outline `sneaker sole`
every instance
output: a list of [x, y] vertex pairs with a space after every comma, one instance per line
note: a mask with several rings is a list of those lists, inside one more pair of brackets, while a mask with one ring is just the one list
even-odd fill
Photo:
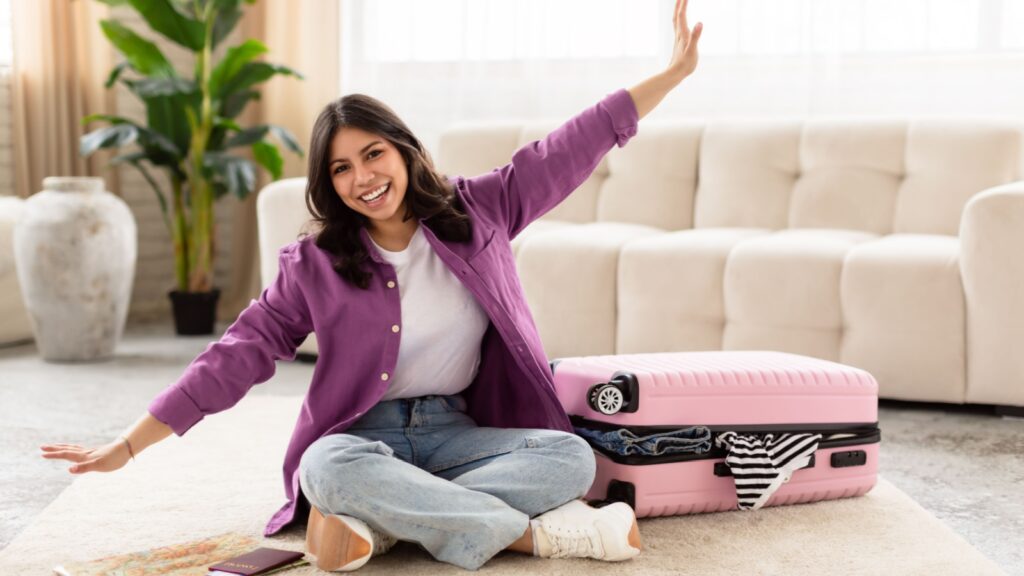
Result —
[[639, 532], [638, 523], [635, 517], [628, 536], [628, 542], [630, 546], [638, 550], [642, 550], [643, 548], [641, 538]]
[[312, 506], [307, 528], [306, 545], [308, 553], [315, 557], [317, 569], [328, 571], [348, 571], [360, 567], [368, 561], [372, 551], [372, 544], [353, 531], [342, 519], [332, 515], [325, 516]]

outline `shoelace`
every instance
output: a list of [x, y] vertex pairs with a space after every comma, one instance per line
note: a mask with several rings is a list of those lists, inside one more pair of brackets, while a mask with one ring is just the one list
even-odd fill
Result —
[[582, 529], [576, 529], [566, 534], [557, 534], [544, 530], [552, 547], [552, 558], [580, 557], [592, 557], [595, 550], [593, 535]]

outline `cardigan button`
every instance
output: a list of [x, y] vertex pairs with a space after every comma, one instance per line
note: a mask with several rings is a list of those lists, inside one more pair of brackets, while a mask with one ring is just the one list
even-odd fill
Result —
[[394, 333], [398, 333], [400, 329], [399, 325], [396, 324], [391, 327], [392, 332]]
[[387, 283], [387, 287], [390, 288], [394, 288], [395, 286], [395, 282], [393, 281], [388, 281]]
[[382, 373], [380, 377], [382, 381], [386, 381], [390, 378], [389, 377], [388, 373], [384, 372], [386, 373]]

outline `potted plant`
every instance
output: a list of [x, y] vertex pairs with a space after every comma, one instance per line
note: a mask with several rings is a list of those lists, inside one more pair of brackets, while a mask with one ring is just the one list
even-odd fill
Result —
[[[213, 286], [214, 254], [214, 202], [228, 193], [244, 200], [256, 187], [256, 163], [266, 169], [276, 181], [282, 175], [283, 159], [277, 145], [267, 139], [271, 135], [297, 155], [303, 152], [291, 133], [281, 126], [263, 124], [242, 128], [235, 119], [250, 101], [260, 98], [256, 86], [276, 75], [302, 76], [290, 68], [256, 60], [269, 49], [253, 38], [227, 49], [218, 60], [213, 53], [242, 17], [242, 0], [100, 0], [110, 6], [127, 5], [136, 11], [153, 31], [191, 51], [195, 59], [192, 79], [179, 74], [158, 47], [113, 18], [101, 21], [102, 32], [125, 59], [113, 68], [105, 85], [109, 88], [119, 81], [145, 104], [146, 120], [143, 124], [120, 116], [90, 115], [83, 119], [83, 125], [100, 120], [108, 124], [81, 137], [79, 154], [86, 156], [105, 148], [136, 147], [111, 159], [111, 165], [129, 164], [139, 170], [156, 194], [173, 243], [176, 289], [170, 292], [177, 334], [212, 334], [219, 289]], [[162, 185], [153, 175], [152, 168], [164, 171], [168, 182]], [[251, 152], [252, 160], [237, 153]]]

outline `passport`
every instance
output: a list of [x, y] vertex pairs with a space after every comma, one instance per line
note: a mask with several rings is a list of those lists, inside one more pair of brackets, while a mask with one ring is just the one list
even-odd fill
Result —
[[209, 576], [214, 576], [220, 574], [226, 574], [244, 576], [256, 576], [266, 574], [277, 569], [293, 563], [304, 566], [305, 562], [299, 563], [295, 561], [305, 558], [303, 552], [262, 547], [252, 551], [209, 566]]

